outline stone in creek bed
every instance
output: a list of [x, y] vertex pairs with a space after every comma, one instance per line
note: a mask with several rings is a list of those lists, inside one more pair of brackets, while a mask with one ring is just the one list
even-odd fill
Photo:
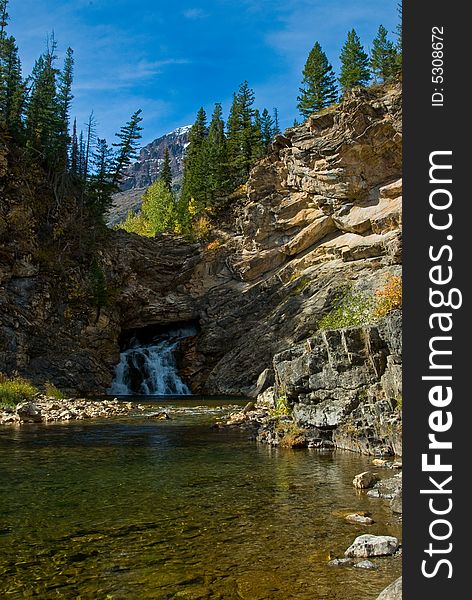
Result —
[[382, 459], [377, 458], [372, 460], [372, 464], [375, 466], [380, 467], [387, 467], [389, 464], [388, 460]]
[[160, 420], [168, 420], [171, 418], [170, 417], [167, 412], [163, 411], [155, 413], [152, 413], [146, 416], [149, 418]]
[[16, 412], [19, 417], [22, 421], [31, 422], [42, 422], [43, 418], [41, 409], [34, 403], [30, 401], [19, 403], [16, 407]]
[[402, 488], [402, 477], [401, 473], [400, 473], [391, 478], [384, 479], [376, 484], [373, 490], [368, 491], [367, 495], [371, 497], [379, 497], [385, 499], [391, 499], [394, 497], [398, 490]]
[[402, 577], [397, 578], [393, 583], [383, 590], [377, 598], [377, 600], [402, 600]]
[[354, 564], [355, 569], [356, 568], [369, 570], [370, 569], [376, 569], [379, 567], [372, 562], [368, 560], [364, 560]]
[[350, 558], [336, 558], [328, 562], [328, 566], [336, 567], [351, 566], [353, 565], [354, 561]]
[[373, 487], [380, 479], [377, 473], [369, 472], [371, 471], [366, 471], [355, 476], [353, 480], [353, 487], [360, 489], [365, 489]]
[[374, 524], [375, 521], [369, 516], [364, 514], [357, 513], [353, 513], [346, 516], [345, 519], [348, 523], [355, 524], [366, 525], [370, 525]]
[[376, 556], [385, 556], [394, 554], [399, 546], [399, 541], [396, 537], [390, 536], [382, 536], [366, 534], [356, 538], [353, 543], [345, 552], [345, 557], [357, 557], [366, 558]]
[[400, 487], [396, 492], [391, 501], [390, 506], [393, 513], [398, 514], [402, 514], [402, 487]]

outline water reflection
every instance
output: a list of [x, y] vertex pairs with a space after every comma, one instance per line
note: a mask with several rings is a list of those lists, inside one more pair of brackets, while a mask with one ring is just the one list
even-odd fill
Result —
[[1, 429], [0, 451], [2, 519], [0, 525], [0, 597], [30, 597], [142, 599], [177, 598], [263, 599], [373, 599], [400, 571], [400, 559], [381, 559], [377, 571], [327, 568], [329, 553], [341, 554], [357, 535], [366, 532], [364, 528], [347, 524], [342, 517], [345, 510], [371, 510], [377, 523], [367, 531], [399, 535], [400, 527], [382, 502], [355, 493], [351, 484], [354, 474], [366, 469], [370, 459], [347, 453], [276, 449], [255, 444], [238, 434], [208, 428], [221, 409], [198, 410], [190, 404], [187, 411], [179, 405], [166, 405], [172, 420], [158, 421], [136, 418], [114, 421]]

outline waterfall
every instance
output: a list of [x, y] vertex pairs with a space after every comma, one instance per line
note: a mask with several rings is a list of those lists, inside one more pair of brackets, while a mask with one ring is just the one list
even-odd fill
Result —
[[119, 362], [115, 370], [115, 375], [112, 385], [108, 390], [108, 394], [121, 395], [131, 395], [135, 394], [152, 395], [188, 395], [192, 393], [180, 377], [177, 370], [176, 353], [182, 339], [195, 335], [196, 329], [190, 326], [167, 331], [166, 333], [156, 336], [150, 341], [143, 343], [135, 336], [131, 338], [126, 349], [121, 352]]

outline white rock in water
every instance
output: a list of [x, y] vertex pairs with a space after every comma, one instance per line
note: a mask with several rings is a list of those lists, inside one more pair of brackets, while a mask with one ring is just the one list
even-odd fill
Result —
[[360, 489], [366, 489], [371, 487], [380, 480], [380, 478], [377, 473], [369, 472], [371, 471], [366, 471], [355, 476], [353, 480], [353, 487]]
[[402, 600], [402, 577], [397, 578], [393, 583], [383, 590], [377, 598], [377, 600]]
[[375, 564], [368, 560], [364, 560], [354, 564], [355, 569], [356, 568], [365, 569], [376, 569], [378, 568]]
[[399, 541], [396, 537], [390, 536], [379, 536], [366, 534], [356, 538], [353, 543], [345, 552], [345, 557], [359, 557], [366, 558], [376, 556], [384, 556], [393, 554], [399, 548]]

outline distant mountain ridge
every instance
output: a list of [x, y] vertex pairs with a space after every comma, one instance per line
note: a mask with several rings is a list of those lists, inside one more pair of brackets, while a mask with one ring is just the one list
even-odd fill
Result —
[[164, 155], [167, 146], [169, 152], [174, 191], [178, 191], [181, 187], [183, 172], [183, 159], [185, 150], [188, 145], [188, 135], [192, 125], [186, 125], [178, 128], [156, 139], [141, 149], [137, 161], [128, 167], [120, 187], [121, 191], [114, 195], [113, 205], [108, 214], [108, 224], [113, 225], [124, 219], [130, 210], [135, 211], [139, 210], [144, 192], [159, 176], [163, 165]]

